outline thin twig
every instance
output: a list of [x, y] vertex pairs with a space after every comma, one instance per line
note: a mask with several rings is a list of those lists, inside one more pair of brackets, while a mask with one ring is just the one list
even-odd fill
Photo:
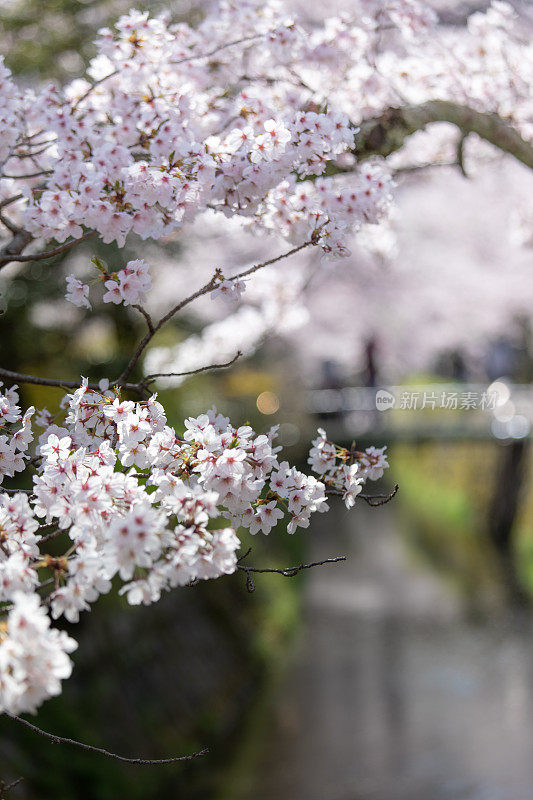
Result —
[[154, 326], [152, 331], [148, 331], [141, 341], [126, 367], [114, 383], [120, 385], [130, 375], [146, 347], [153, 337], [162, 326], [179, 311], [195, 299], [205, 294], [215, 288], [219, 273], [215, 273], [208, 283], [196, 292], [175, 306]]
[[250, 546], [246, 552], [237, 559], [237, 564], [238, 564], [242, 561], [248, 557], [248, 556], [252, 551], [252, 547]]
[[0, 221], [13, 235], [17, 235], [21, 232], [21, 228], [14, 223], [0, 211]]
[[168, 62], [174, 65], [177, 65], [195, 60], [199, 60], [210, 57], [223, 50], [236, 45], [264, 38], [268, 34], [258, 34], [246, 37], [218, 46], [210, 51], [193, 55], [174, 61]]
[[89, 88], [73, 105], [71, 110], [75, 111], [82, 102], [89, 97], [89, 96], [96, 87], [104, 82], [118, 73], [118, 69], [115, 69], [114, 71], [95, 81]]
[[[19, 160], [25, 159], [29, 159], [35, 163], [35, 158], [42, 154], [58, 141], [56, 140], [52, 140], [46, 143], [42, 143], [41, 149], [32, 152], [20, 153], [14, 153], [13, 156]], [[21, 145], [17, 145], [18, 148]]]
[[181, 377], [201, 373], [207, 371], [227, 368], [231, 366], [243, 355], [241, 351], [238, 351], [232, 359], [225, 363], [208, 365], [192, 370], [181, 372], [157, 373], [151, 374], [145, 377], [140, 383], [145, 384], [149, 383], [160, 377]]
[[306, 248], [315, 245], [315, 240], [309, 240], [297, 246], [286, 252], [278, 256], [261, 263], [230, 277], [229, 280], [233, 281], [249, 275], [267, 266], [269, 266], [297, 253]]
[[88, 751], [96, 753], [125, 763], [139, 765], [161, 765], [184, 761], [193, 760], [206, 754], [209, 750], [205, 749], [190, 755], [161, 759], [154, 759], [132, 758], [121, 756], [104, 749], [90, 745], [65, 737], [49, 733], [36, 726], [24, 719], [8, 712], [5, 712], [8, 717], [17, 722], [25, 726], [34, 732], [49, 739], [54, 743], [72, 745]]
[[[285, 568], [261, 568], [251, 567], [237, 562], [237, 569], [245, 572], [247, 576], [246, 585], [248, 592], [255, 592], [255, 585], [252, 577], [252, 573], [273, 573], [282, 575], [284, 577], [295, 577], [300, 571], [331, 563], [346, 561], [346, 556], [339, 556], [332, 558], [328, 558], [321, 561], [313, 562]], [[245, 558], [250, 553], [250, 549], [239, 561]]]
[[153, 324], [151, 317], [147, 311], [139, 304], [133, 304], [132, 307], [139, 311], [144, 317], [148, 326], [148, 330], [152, 333], [154, 329]]
[[21, 777], [9, 783], [11, 784], [6, 785], [4, 781], [0, 781], [0, 800], [4, 799], [6, 794], [12, 789], [21, 783], [25, 778]]
[[[161, 328], [167, 322], [177, 313], [194, 300], [214, 289], [219, 281], [221, 270], [217, 269], [211, 279], [198, 290], [177, 304], [155, 324], [145, 310], [140, 306], [136, 307], [145, 317], [149, 329], [139, 344], [135, 352], [119, 377], [110, 383], [110, 388], [119, 387], [141, 394], [146, 391], [146, 385], [155, 377], [174, 377], [181, 373], [162, 373], [150, 376], [136, 383], [131, 383], [126, 380], [134, 369], [146, 347], [154, 336]], [[0, 376], [20, 383], [24, 383], [70, 389], [79, 387], [81, 381], [46, 378], [21, 373], [5, 369], [0, 367]], [[273, 258], [256, 265], [234, 276], [229, 280], [235, 280], [253, 273], [265, 267], [278, 262], [296, 253], [313, 244], [311, 240]], [[228, 364], [211, 365], [180, 374], [184, 375], [230, 366], [241, 355], [240, 351]], [[88, 389], [100, 391], [99, 383], [89, 382]], [[78, 239], [72, 241], [72, 245], [95, 233], [91, 232]], [[39, 256], [27, 257], [19, 256], [17, 260], [30, 260]], [[68, 246], [64, 245], [56, 251], [62, 251]], [[48, 256], [52, 255], [55, 251], [49, 251]], [[0, 267], [3, 265], [0, 259]]]
[[[21, 384], [30, 384], [69, 389], [75, 389], [79, 388], [81, 384], [80, 380], [69, 380], [46, 378], [17, 372], [5, 369], [0, 367], [0, 378], [5, 378]], [[110, 385], [110, 389], [117, 385], [129, 391], [139, 392], [142, 388], [140, 384], [115, 382]], [[90, 390], [101, 391], [99, 383], [93, 382], [89, 382], [87, 385]]]
[[372, 507], [376, 507], [384, 505], [391, 501], [398, 491], [399, 489], [399, 485], [395, 484], [394, 488], [389, 494], [377, 495], [369, 495], [359, 494], [358, 496], [365, 501], [368, 505]]
[[0, 202], [0, 209], [4, 208], [21, 199], [25, 196], [21, 194], [17, 194], [17, 195], [12, 196], [1, 201]]
[[[166, 323], [175, 315], [194, 300], [215, 289], [221, 274], [221, 270], [217, 269], [212, 277], [205, 285], [170, 309], [153, 327], [153, 331], [149, 331], [142, 339], [133, 355], [125, 368], [118, 378], [113, 383], [113, 385], [123, 385], [137, 364], [145, 349], [153, 337], [161, 328]], [[309, 240], [271, 259], [269, 259], [229, 278], [229, 280], [236, 280], [251, 274], [265, 267], [278, 262], [300, 251], [315, 243], [311, 240]]]
[[[398, 491], [400, 486], [397, 483], [389, 494], [381, 494], [371, 495], [359, 494], [355, 497], [362, 499], [371, 507], [378, 507], [386, 504], [391, 501]], [[341, 491], [327, 488], [325, 493], [330, 496], [338, 496], [342, 497], [345, 493]]]
[[464, 147], [468, 134], [461, 133], [457, 144], [456, 165], [459, 169], [463, 176], [463, 177], [468, 178], [464, 162]]
[[40, 539], [39, 540], [39, 544], [45, 543], [55, 538], [56, 538], [63, 533], [65, 533], [65, 529], [58, 529], [44, 536]]
[[441, 161], [443, 162], [428, 162], [417, 164], [406, 165], [397, 168], [392, 171], [392, 175], [395, 177], [404, 174], [409, 174], [431, 169], [446, 167], [454, 168], [458, 166], [456, 161], [451, 161], [447, 162]]
[[43, 169], [33, 173], [18, 175], [11, 175], [4, 173], [2, 174], [2, 178], [14, 180], [28, 179], [38, 177], [45, 175], [49, 175], [53, 173], [53, 170], [49, 169]]

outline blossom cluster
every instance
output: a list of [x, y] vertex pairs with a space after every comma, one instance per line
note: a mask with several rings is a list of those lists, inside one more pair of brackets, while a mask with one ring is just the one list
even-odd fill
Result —
[[357, 495], [361, 493], [364, 484], [367, 479], [376, 480], [382, 477], [384, 471], [389, 466], [385, 452], [386, 448], [376, 448], [372, 446], [363, 451], [339, 447], [327, 439], [326, 432], [322, 429], [318, 429], [318, 436], [312, 443], [308, 461], [313, 470], [318, 474], [325, 485], [341, 495], [348, 510], [354, 506]]
[[72, 663], [68, 654], [77, 648], [77, 643], [64, 632], [50, 627], [50, 619], [37, 594], [32, 593], [16, 592], [13, 597], [13, 606], [8, 616], [7, 623], [0, 623], [0, 713], [6, 711], [13, 714], [24, 712], [35, 712], [44, 700], [61, 693], [61, 681], [69, 677], [72, 670]]
[[[92, 260], [102, 274], [100, 279], [104, 281], [106, 291], [102, 298], [104, 303], [131, 305], [142, 303], [145, 299], [147, 293], [151, 287], [151, 278], [148, 271], [148, 264], [142, 259], [137, 259], [127, 262], [125, 268], [116, 272], [109, 273], [101, 260], [95, 257]], [[71, 274], [66, 277], [67, 286], [66, 299], [75, 305], [81, 307], [91, 308], [89, 297], [89, 285]]]
[[[240, 541], [238, 530], [267, 534], [284, 519], [289, 533], [309, 526], [312, 513], [327, 511], [326, 486], [336, 486], [336, 480], [324, 448], [316, 441], [311, 463], [325, 482], [280, 460], [275, 428], [258, 435], [248, 424], [236, 428], [214, 408], [204, 414], [186, 419], [181, 437], [169, 424], [156, 395], [138, 402], [122, 399], [118, 393], [107, 388], [93, 389], [85, 379], [79, 389], [65, 396], [60, 414], [52, 418], [46, 410], [37, 415], [37, 423], [44, 427], [32, 453], [33, 490], [0, 494], [0, 600], [8, 614], [6, 623], [0, 623], [0, 709], [16, 713], [35, 710], [44, 698], [60, 692], [60, 682], [71, 673], [69, 654], [77, 645], [71, 638], [51, 628], [44, 601], [54, 619], [65, 617], [71, 624], [116, 582], [130, 604], [153, 604], [166, 590], [235, 572]], [[2, 397], [3, 431], [26, 420], [8, 441], [16, 439], [22, 469], [30, 462], [32, 408], [23, 417], [15, 390], [8, 390]], [[360, 469], [356, 484], [380, 474], [387, 461], [370, 450], [358, 455]], [[67, 543], [63, 556], [49, 555], [46, 542], [62, 537]], [[9, 463], [0, 467], [0, 480], [14, 471]], [[49, 588], [44, 599], [37, 592]]]
[[212, 299], [221, 298], [231, 306], [237, 303], [241, 298], [246, 288], [245, 282], [241, 280], [234, 280], [221, 278], [214, 289], [211, 293]]
[[[4, 476], [12, 477], [17, 473], [21, 472], [26, 468], [25, 453], [34, 437], [31, 428], [31, 419], [36, 410], [31, 406], [23, 415], [18, 405], [19, 399], [16, 385], [2, 391], [1, 389], [3, 385], [0, 381], [0, 483], [1, 484]], [[17, 423], [20, 427], [14, 428]]]
[[[311, 31], [287, 15], [278, 0], [249, 0], [236, 4], [221, 0], [196, 28], [133, 10], [119, 19], [114, 30], [102, 29], [86, 79], [77, 79], [64, 88], [18, 89], [3, 65], [1, 77], [2, 92], [3, 170], [0, 180], [0, 196], [10, 198], [21, 193], [9, 209], [17, 222], [37, 238], [63, 242], [69, 237], [79, 238], [85, 231], [96, 231], [104, 241], [123, 244], [130, 231], [144, 238], [161, 238], [209, 208], [248, 221], [261, 230], [274, 228], [294, 242], [314, 237], [327, 253], [343, 254], [347, 235], [364, 222], [377, 222], [386, 215], [389, 199], [387, 170], [377, 163], [362, 171], [352, 164], [354, 176], [325, 176], [328, 167], [349, 155], [358, 134], [355, 126], [367, 110], [376, 111], [398, 101], [393, 88], [403, 74], [397, 59], [420, 58], [426, 72], [419, 69], [422, 92], [434, 90], [436, 77], [444, 83], [443, 57], [424, 60], [433, 16], [416, 0], [395, 0], [387, 5], [362, 3], [359, 17], [333, 19]], [[378, 25], [390, 25], [396, 32], [395, 47], [376, 55]], [[491, 36], [502, 27], [495, 11], [470, 27], [480, 36]], [[115, 287], [110, 287], [112, 303], [120, 298]], [[79, 286], [75, 287], [80, 303], [86, 299]], [[455, 86], [445, 86], [449, 94], [459, 95]], [[437, 63], [433, 75], [426, 75], [431, 63]]]
[[[347, 253], [349, 233], [366, 221], [377, 222], [387, 214], [389, 197], [387, 167], [376, 161], [368, 171], [349, 163], [350, 176], [341, 174], [358, 136], [357, 125], [366, 118], [398, 104], [418, 103], [437, 98], [501, 113], [527, 137], [531, 135], [530, 92], [533, 52], [511, 5], [495, 0], [486, 12], [471, 15], [464, 30], [440, 25], [433, 10], [417, 0], [356, 0], [350, 11], [309, 28], [303, 19], [293, 19], [279, 0], [219, 0], [196, 27], [133, 10], [119, 19], [114, 29], [102, 28], [96, 43], [97, 52], [85, 76], [62, 88], [18, 89], [5, 65], [0, 64], [0, 164], [0, 200], [9, 199], [12, 221], [39, 239], [66, 240], [94, 230], [105, 241], [123, 244], [130, 231], [144, 238], [161, 238], [209, 209], [244, 220], [258, 230], [276, 230], [296, 242], [314, 238], [327, 254], [340, 255]], [[79, 301], [86, 305], [82, 287], [72, 284]], [[110, 287], [112, 303], [120, 298], [115, 287]]]
[[391, 177], [378, 164], [369, 164], [351, 179], [349, 184], [343, 186], [323, 178], [314, 181], [298, 181], [292, 176], [280, 183], [276, 189], [269, 193], [261, 223], [268, 230], [279, 233], [295, 244], [304, 241], [310, 218], [314, 221], [316, 243], [320, 245], [326, 255], [336, 257], [350, 255], [347, 233], [360, 229], [363, 224], [375, 224], [384, 218], [391, 199]]
[[[308, 91], [296, 87], [294, 79], [281, 81], [280, 88], [260, 85], [269, 64], [288, 73], [288, 62], [302, 50], [302, 33], [287, 19], [276, 2], [267, 3], [260, 16], [268, 26], [257, 25], [257, 1], [236, 5], [224, 2], [196, 29], [134, 11], [120, 18], [114, 31], [103, 29], [97, 42], [98, 52], [88, 71], [89, 80], [77, 80], [63, 90], [49, 85], [36, 95], [29, 90], [21, 96], [3, 66], [7, 105], [4, 121], [9, 127], [10, 150], [6, 153], [4, 178], [0, 178], [0, 189], [11, 190], [15, 181], [22, 189], [23, 198], [11, 210], [33, 237], [63, 242], [69, 237], [79, 238], [87, 230], [96, 231], [104, 241], [123, 245], [129, 232], [151, 239], [168, 234], [209, 207], [250, 220], [261, 227], [271, 192], [292, 174], [299, 178], [322, 176], [328, 163], [354, 147], [354, 128], [342, 110], [321, 104], [315, 108]], [[317, 225], [335, 224], [333, 207], [317, 219], [316, 208], [301, 208], [303, 241], [317, 234]], [[228, 46], [228, 34], [260, 40], [257, 47]], [[225, 98], [220, 85], [237, 80], [244, 84]], [[86, 305], [86, 296], [79, 285], [72, 283], [74, 297]], [[364, 202], [352, 211], [356, 224], [364, 215]], [[332, 193], [342, 179], [326, 179]], [[218, 44], [222, 52], [213, 60], [202, 53], [216, 51]], [[112, 286], [110, 301], [123, 296]], [[28, 158], [36, 168], [28, 174]], [[254, 77], [242, 77], [250, 67]]]

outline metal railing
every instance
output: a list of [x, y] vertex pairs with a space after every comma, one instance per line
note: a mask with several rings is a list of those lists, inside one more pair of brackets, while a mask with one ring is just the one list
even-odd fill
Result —
[[513, 384], [501, 379], [489, 385], [476, 383], [443, 383], [427, 385], [403, 385], [372, 388], [364, 387], [349, 387], [310, 390], [307, 399], [309, 413], [327, 422], [328, 430], [335, 430], [338, 435], [362, 436], [368, 433], [379, 434], [379, 438], [400, 439], [518, 439], [530, 437], [533, 424], [533, 386], [529, 384]]

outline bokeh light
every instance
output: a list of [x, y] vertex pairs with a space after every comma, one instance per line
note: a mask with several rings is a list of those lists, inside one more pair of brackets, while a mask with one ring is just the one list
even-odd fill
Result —
[[274, 393], [270, 391], [264, 391], [257, 397], [256, 404], [258, 409], [262, 414], [269, 415], [275, 414], [280, 409], [280, 402], [278, 396]]

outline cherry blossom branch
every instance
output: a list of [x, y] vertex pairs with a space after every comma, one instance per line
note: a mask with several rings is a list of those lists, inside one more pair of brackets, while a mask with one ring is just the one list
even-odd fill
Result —
[[[30, 375], [0, 368], [0, 377], [15, 381], [20, 384], [21, 383], [31, 384], [61, 388], [72, 389], [79, 387], [81, 381], [70, 380], [54, 379]], [[88, 386], [91, 389], [99, 389], [98, 383], [89, 383]]]
[[408, 165], [396, 168], [392, 173], [394, 176], [418, 172], [428, 169], [440, 168], [445, 167], [458, 168], [464, 178], [468, 178], [464, 161], [464, 146], [467, 136], [461, 133], [457, 142], [456, 149], [456, 158], [452, 161], [436, 161], [417, 164]]
[[20, 230], [14, 234], [11, 240], [4, 246], [0, 252], [0, 269], [13, 261], [21, 259], [20, 253], [27, 247], [34, 237], [27, 231]]
[[[252, 577], [252, 573], [270, 573], [279, 574], [285, 577], [294, 577], [301, 571], [331, 563], [335, 563], [348, 560], [346, 556], [337, 556], [339, 557], [328, 558], [320, 561], [312, 562], [305, 564], [303, 563], [296, 566], [284, 568], [258, 568], [245, 565], [241, 563], [237, 563], [237, 569], [245, 572], [247, 576], [246, 585], [248, 592], [252, 593], [255, 589], [255, 585]], [[250, 553], [251, 548], [238, 560], [241, 561]]]
[[313, 238], [305, 242], [278, 256], [251, 267], [237, 274], [230, 277], [229, 280], [234, 281], [247, 276], [267, 266], [269, 266], [297, 253], [310, 246], [315, 246], [315, 239]]
[[417, 164], [413, 164], [400, 167], [393, 170], [392, 174], [394, 177], [402, 175], [420, 172], [427, 169], [431, 169], [447, 167], [451, 168], [459, 166], [457, 161], [437, 161], [433, 162], [428, 162]]
[[114, 383], [117, 385], [122, 385], [124, 380], [130, 375], [148, 344], [161, 327], [177, 313], [188, 304], [199, 297], [214, 289], [218, 280], [220, 270], [217, 270], [211, 279], [202, 287], [194, 293], [176, 305], [162, 318], [159, 321], [142, 339], [126, 367]]
[[64, 533], [65, 533], [65, 529], [58, 529], [50, 533], [43, 536], [39, 539], [39, 545], [40, 545], [55, 538]]
[[[141, 394], [145, 392], [148, 384], [152, 382], [159, 377], [177, 377], [205, 372], [206, 371], [226, 368], [232, 365], [242, 356], [242, 352], [238, 351], [234, 357], [226, 363], [209, 365], [181, 373], [158, 373], [147, 376], [137, 383], [124, 382], [118, 380], [110, 384], [110, 388], [118, 387]], [[48, 378], [25, 374], [5, 369], [0, 367], [0, 377], [15, 381], [19, 384], [23, 383], [68, 389], [74, 389], [79, 388], [80, 380], [65, 380]], [[99, 383], [95, 382], [88, 382], [87, 387], [92, 390], [100, 391]], [[25, 491], [23, 490], [12, 490], [15, 491]]]
[[[167, 312], [145, 335], [125, 368], [118, 378], [114, 381], [112, 385], [122, 385], [132, 372], [150, 341], [161, 328], [165, 324], [181, 310], [196, 299], [215, 289], [221, 274], [221, 270], [217, 269], [211, 279], [198, 290], [180, 302]], [[314, 240], [309, 240], [275, 257], [253, 266], [229, 278], [229, 280], [233, 281], [249, 275], [263, 268], [276, 263], [299, 252], [305, 248], [314, 244]]]
[[162, 765], [191, 760], [198, 758], [208, 753], [207, 748], [190, 755], [160, 759], [153, 759], [133, 758], [122, 756], [101, 748], [90, 745], [65, 737], [49, 733], [36, 726], [24, 719], [8, 712], [5, 712], [9, 718], [25, 726], [34, 732], [48, 739], [57, 744], [65, 744], [72, 745], [87, 751], [95, 753], [125, 763], [137, 765], [145, 765], [149, 766]]
[[148, 312], [139, 304], [134, 304], [132, 307], [139, 311], [144, 317], [146, 321], [149, 332], [153, 332], [154, 328], [153, 327], [153, 322]]
[[0, 221], [12, 234], [16, 235], [22, 232], [22, 229], [14, 223], [0, 211]]
[[[357, 497], [365, 501], [370, 507], [378, 507], [386, 504], [392, 500], [399, 490], [399, 485], [396, 483], [393, 489], [389, 494], [374, 494], [372, 495], [358, 494]], [[326, 489], [326, 494], [332, 496], [343, 496], [344, 492], [334, 489], [330, 489]]]
[[386, 504], [391, 501], [398, 491], [400, 486], [396, 483], [393, 489], [389, 494], [385, 494], [367, 495], [363, 494], [357, 495], [362, 499], [371, 507], [378, 507]]
[[255, 41], [264, 38], [269, 34], [257, 34], [249, 36], [223, 44], [205, 53], [196, 54], [182, 58], [178, 60], [173, 60], [168, 63], [175, 65], [177, 65], [195, 60], [201, 60], [212, 56], [225, 49], [244, 43]]
[[1, 201], [0, 202], [0, 209], [2, 209], [14, 203], [21, 199], [23, 199], [24, 195], [20, 193], [19, 194], [12, 196]]
[[[126, 380], [132, 372], [150, 341], [161, 328], [168, 321], [191, 302], [213, 290], [216, 286], [220, 278], [221, 270], [217, 269], [211, 279], [198, 290], [170, 309], [155, 325], [147, 312], [140, 305], [135, 305], [136, 309], [140, 311], [146, 319], [148, 331], [140, 342], [137, 348], [126, 367], [116, 380], [112, 381], [110, 387], [119, 387], [139, 393], [146, 391], [146, 379], [133, 383]], [[79, 388], [79, 381], [45, 378], [21, 373], [5, 369], [0, 367], [0, 376], [21, 383], [31, 384], [62, 388]], [[276, 263], [314, 244], [313, 238], [279, 255], [251, 267], [229, 278], [233, 281], [252, 274], [261, 269]], [[182, 374], [190, 374], [230, 366], [242, 354], [238, 353], [228, 364], [210, 365]], [[96, 233], [92, 231], [71, 242], [71, 246]], [[169, 373], [165, 375], [161, 373], [154, 377], [178, 377], [176, 373]], [[88, 388], [99, 390], [99, 383], [88, 383]], [[17, 260], [31, 260], [40, 256], [26, 257], [20, 256]], [[68, 243], [55, 250], [61, 252], [68, 247]], [[48, 255], [55, 254], [55, 251], [49, 251]], [[0, 269], [3, 264], [0, 258]]]
[[[4, 378], [15, 381], [19, 384], [30, 384], [69, 389], [75, 389], [80, 387], [80, 380], [68, 380], [48, 378], [25, 374], [5, 369], [0, 367], [0, 378]], [[121, 382], [123, 383], [113, 382], [112, 386], [116, 385], [128, 390], [135, 391], [139, 390], [140, 384]], [[88, 389], [100, 391], [99, 382], [88, 382]]]
[[421, 104], [387, 109], [380, 116], [364, 121], [360, 124], [353, 153], [359, 161], [375, 155], [386, 157], [402, 147], [407, 137], [435, 122], [447, 122], [457, 126], [464, 136], [474, 133], [504, 152], [508, 153], [527, 166], [533, 169], [533, 145], [524, 139], [516, 129], [505, 119], [496, 113], [481, 112], [460, 104], [443, 100], [434, 100]]
[[0, 781], [0, 800], [3, 800], [8, 792], [10, 791], [22, 782], [25, 778], [21, 777], [6, 785], [4, 781]]
[[118, 69], [115, 69], [110, 73], [95, 81], [84, 94], [79, 97], [75, 102], [72, 107], [72, 111], [75, 111], [82, 102], [89, 97], [93, 90], [98, 86], [112, 77], [118, 74]]
[[59, 255], [92, 236], [96, 235], [96, 231], [92, 230], [85, 233], [80, 237], [76, 239], [72, 239], [50, 250], [34, 254], [22, 255], [23, 251], [33, 238], [29, 232], [19, 229], [12, 239], [0, 252], [0, 269], [8, 264], [12, 262], [27, 262], [43, 260]]
[[224, 363], [207, 365], [202, 367], [184, 372], [154, 373], [147, 376], [138, 384], [141, 385], [146, 385], [152, 382], [157, 378], [162, 377], [181, 377], [201, 373], [207, 371], [227, 368], [231, 366], [243, 355], [241, 351], [238, 351], [232, 359]]
[[2, 172], [2, 178], [13, 180], [20, 180], [29, 179], [45, 175], [49, 175], [53, 174], [53, 170], [49, 169], [42, 169], [32, 173], [17, 175], [10, 175]]

